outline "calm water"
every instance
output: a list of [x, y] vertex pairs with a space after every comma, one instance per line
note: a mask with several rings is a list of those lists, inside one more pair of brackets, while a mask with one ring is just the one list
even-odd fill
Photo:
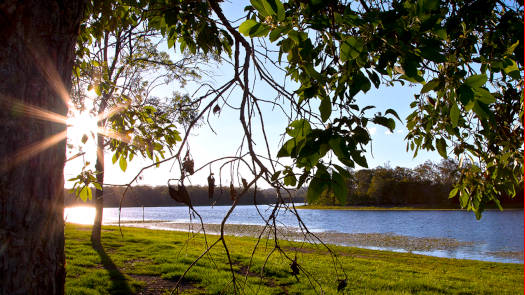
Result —
[[[481, 220], [476, 220], [473, 213], [460, 211], [358, 211], [336, 210], [299, 210], [301, 218], [312, 232], [370, 233], [385, 233], [422, 238], [450, 238], [466, 242], [474, 242], [473, 245], [465, 246], [449, 251], [413, 252], [435, 256], [506, 262], [524, 263], [521, 259], [511, 258], [505, 258], [494, 256], [492, 252], [510, 251], [523, 253], [524, 234], [524, 214], [522, 210], [501, 212], [497, 211], [486, 211]], [[144, 220], [159, 220], [175, 222], [189, 222], [191, 218], [186, 207], [145, 207], [144, 212]], [[237, 206], [227, 222], [234, 224], [242, 224], [263, 225], [263, 221], [253, 206]], [[201, 206], [195, 208], [203, 218], [204, 223], [219, 224], [230, 206]], [[121, 221], [142, 220], [142, 207], [122, 208]], [[299, 226], [296, 217], [290, 213], [281, 211], [278, 218], [282, 225], [291, 226]], [[104, 223], [118, 221], [118, 208], [104, 208]], [[271, 208], [267, 206], [258, 206], [263, 216], [268, 216]], [[405, 251], [402, 249], [388, 249], [390, 250]]]

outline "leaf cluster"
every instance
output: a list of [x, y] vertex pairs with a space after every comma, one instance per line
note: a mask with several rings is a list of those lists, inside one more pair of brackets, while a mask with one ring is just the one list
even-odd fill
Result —
[[[337, 1], [319, 2], [267, 0], [252, 0], [248, 10], [255, 12], [238, 28], [241, 33], [252, 38], [266, 37], [278, 47], [279, 63], [285, 65], [286, 74], [300, 86], [296, 91], [298, 105], [317, 100], [321, 122], [329, 122], [338, 108], [340, 114], [324, 128], [302, 128], [300, 134], [289, 134], [292, 138], [284, 143], [278, 156], [290, 157], [308, 174], [313, 166], [317, 167], [310, 186], [311, 194], [318, 193], [337, 182], [320, 161], [330, 149], [343, 164], [353, 168], [354, 162], [366, 168], [362, 146], [370, 141], [365, 128], [368, 120], [392, 130], [395, 126], [394, 119], [383, 116], [364, 118], [355, 104], [355, 96], [360, 92], [364, 94], [373, 86], [401, 84], [422, 85], [421, 90], [411, 105], [415, 110], [407, 119], [408, 147], [417, 155], [419, 149], [435, 150], [446, 159], [450, 155], [449, 147], [456, 158], [467, 158], [475, 164], [463, 167], [462, 176], [450, 196], [460, 195], [462, 206], [475, 212], [478, 219], [489, 200], [497, 203], [502, 193], [514, 195], [517, 187], [523, 182], [523, 91], [523, 79], [520, 73], [523, 68], [523, 4], [519, 2], [473, 1], [448, 1], [430, 0], [377, 2], [371, 1], [349, 2]], [[301, 121], [293, 121], [288, 129], [296, 130]], [[387, 110], [387, 114], [397, 117], [393, 110]]]

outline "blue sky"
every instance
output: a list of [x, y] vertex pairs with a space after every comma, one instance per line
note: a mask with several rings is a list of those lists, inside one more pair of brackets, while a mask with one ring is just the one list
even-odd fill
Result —
[[[193, 131], [190, 139], [191, 153], [194, 159], [196, 168], [207, 162], [217, 158], [234, 154], [242, 140], [242, 129], [240, 124], [238, 111], [223, 108], [218, 116], [210, 115], [210, 124], [217, 133], [213, 133], [209, 127], [205, 125]], [[414, 167], [428, 160], [436, 162], [440, 161], [440, 157], [437, 152], [420, 151], [417, 157], [413, 159], [413, 152], [406, 152], [406, 143], [403, 138], [408, 134], [404, 124], [396, 120], [396, 129], [392, 134], [384, 127], [371, 124], [368, 126], [372, 139], [372, 144], [367, 146], [367, 158], [370, 169], [387, 163], [391, 166]], [[383, 86], [379, 89], [372, 88], [367, 94], [359, 93], [356, 100], [360, 106], [375, 105], [375, 109], [369, 111], [369, 114], [376, 112], [383, 112], [389, 108], [395, 109], [403, 120], [411, 113], [409, 105], [414, 99], [414, 94], [419, 92], [420, 86], [412, 86], [407, 85], [391, 87]], [[266, 130], [270, 138], [269, 144], [274, 157], [280, 147], [280, 141], [287, 125], [285, 118], [281, 112], [270, 105], [262, 106]], [[106, 153], [106, 183], [115, 184], [124, 184], [130, 181], [142, 167], [152, 162], [136, 158], [129, 164], [126, 173], [122, 172], [117, 165], [111, 165], [111, 155]], [[152, 168], [145, 172], [138, 184], [157, 185], [164, 185], [169, 178], [178, 178], [177, 165], [171, 170], [172, 162], [163, 164], [160, 168]], [[230, 65], [224, 63], [220, 65], [214, 64], [209, 67], [210, 75], [202, 80], [217, 86], [232, 78], [232, 70]], [[167, 95], [173, 91], [193, 93], [199, 84], [191, 83], [182, 89], [176, 82], [156, 92], [157, 97]], [[260, 97], [271, 100], [276, 96], [276, 92], [262, 82], [256, 80], [254, 84], [254, 93]], [[80, 172], [81, 158], [66, 164], [65, 175], [66, 180]], [[234, 19], [242, 15], [242, 6], [230, 4], [224, 6], [225, 14]], [[210, 168], [206, 168], [203, 172], [190, 177], [191, 184], [205, 184]], [[255, 134], [256, 149], [262, 153], [264, 146], [260, 132]], [[232, 93], [229, 100], [232, 104], [239, 103], [241, 94], [237, 91]], [[273, 69], [271, 73], [275, 81], [281, 81], [285, 76]], [[226, 168], [222, 177], [223, 184], [229, 184], [231, 178]], [[94, 164], [94, 152], [91, 147], [86, 158]], [[218, 164], [214, 164], [212, 168], [218, 179]], [[298, 87], [288, 82], [290, 93]], [[94, 146], [94, 140], [87, 143]], [[248, 173], [244, 169], [241, 174]], [[258, 123], [253, 126], [257, 127]]]

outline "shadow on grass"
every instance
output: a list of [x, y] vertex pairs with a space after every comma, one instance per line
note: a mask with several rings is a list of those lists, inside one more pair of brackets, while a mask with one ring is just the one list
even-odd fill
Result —
[[132, 294], [134, 293], [131, 289], [125, 276], [119, 269], [105, 251], [101, 243], [92, 241], [92, 246], [95, 251], [99, 254], [103, 267], [108, 271], [110, 278], [111, 282], [110, 293], [115, 295], [120, 294]]

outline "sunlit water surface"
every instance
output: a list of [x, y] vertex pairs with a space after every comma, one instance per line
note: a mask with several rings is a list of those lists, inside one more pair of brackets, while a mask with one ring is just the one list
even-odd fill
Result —
[[[482, 220], [476, 220], [473, 213], [461, 211], [361, 211], [339, 210], [300, 210], [300, 216], [312, 232], [369, 233], [383, 233], [420, 238], [450, 238], [465, 242], [474, 242], [470, 245], [464, 246], [450, 250], [412, 251], [416, 253], [442, 257], [483, 260], [489, 261], [523, 263], [523, 259], [507, 258], [494, 254], [500, 252], [514, 252], [523, 253], [523, 237], [524, 219], [523, 210], [491, 211], [484, 212]], [[177, 223], [198, 222], [194, 217], [190, 218], [187, 207], [133, 207], [131, 208], [122, 208], [121, 221], [165, 221]], [[263, 221], [253, 205], [237, 206], [229, 218], [227, 223], [236, 224], [264, 225]], [[94, 208], [86, 207], [65, 208], [65, 217], [68, 222], [87, 224], [92, 223], [95, 213]], [[203, 218], [204, 223], [220, 224], [230, 206], [200, 206], [195, 208]], [[282, 211], [278, 217], [279, 224], [298, 228], [297, 218], [291, 213]], [[104, 224], [118, 222], [118, 208], [104, 208], [103, 220]], [[270, 213], [270, 206], [259, 206], [260, 213], [267, 217]], [[407, 251], [403, 249], [382, 248], [397, 251]]]

